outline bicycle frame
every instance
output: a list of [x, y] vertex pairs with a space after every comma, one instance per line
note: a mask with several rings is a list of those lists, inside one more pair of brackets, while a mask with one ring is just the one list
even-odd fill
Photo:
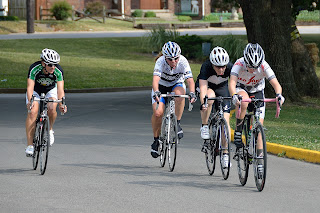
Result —
[[[172, 92], [173, 93], [163, 94], [160, 96], [163, 97], [167, 98], [165, 107], [165, 111], [162, 118], [161, 132], [160, 137], [159, 143], [160, 157], [160, 164], [162, 168], [165, 164], [166, 156], [168, 153], [168, 157], [169, 171], [173, 171], [175, 166], [177, 149], [177, 144], [179, 143], [179, 139], [177, 133], [177, 127], [178, 127], [177, 123], [177, 119], [175, 113], [175, 99], [176, 97], [185, 98], [189, 98], [189, 96], [187, 95], [176, 95]], [[189, 111], [193, 110], [192, 109], [192, 106], [190, 102], [189, 103]], [[158, 104], [156, 108], [157, 110], [158, 106]]]

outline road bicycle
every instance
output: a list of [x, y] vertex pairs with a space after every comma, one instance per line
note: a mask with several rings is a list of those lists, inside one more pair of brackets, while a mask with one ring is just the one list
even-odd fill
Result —
[[[60, 103], [60, 101], [64, 107], [65, 103], [65, 99], [64, 97], [60, 100], [54, 100], [46, 98], [44, 93], [42, 93], [40, 97], [41, 98], [39, 98], [32, 96], [31, 103], [30, 107], [31, 106], [33, 101], [39, 101], [40, 103], [40, 107], [36, 121], [36, 125], [35, 132], [33, 140], [34, 152], [32, 156], [33, 169], [36, 170], [39, 162], [40, 172], [41, 176], [45, 173], [47, 165], [49, 149], [50, 145], [50, 137], [49, 133], [50, 127], [49, 118], [47, 114], [47, 103], [52, 102], [56, 103]], [[63, 111], [61, 114], [64, 115]]]
[[[240, 182], [243, 186], [246, 184], [248, 176], [249, 168], [250, 163], [253, 165], [254, 177], [257, 189], [260, 191], [262, 191], [265, 185], [266, 180], [267, 168], [267, 155], [266, 140], [263, 126], [259, 121], [261, 112], [260, 107], [260, 103], [265, 102], [276, 102], [277, 106], [275, 118], [279, 117], [281, 107], [280, 104], [281, 98], [273, 98], [257, 99], [253, 97], [248, 98], [250, 99], [240, 99], [240, 102], [247, 102], [253, 104], [253, 111], [247, 112], [244, 118], [243, 123], [242, 137], [243, 147], [236, 150], [234, 158], [237, 162], [238, 174]], [[237, 113], [237, 117], [240, 117], [240, 106]], [[259, 142], [257, 141], [261, 141], [259, 149], [258, 150]]]
[[[203, 150], [202, 150], [205, 154], [205, 158], [208, 171], [211, 176], [215, 172], [216, 158], [218, 156], [220, 156], [220, 164], [223, 177], [225, 180], [229, 177], [230, 167], [230, 131], [227, 122], [224, 117], [223, 102], [225, 100], [230, 100], [232, 97], [224, 97], [218, 96], [220, 97], [208, 98], [207, 95], [204, 99], [204, 104], [207, 105], [207, 100], [213, 100], [217, 101], [218, 106], [218, 110], [216, 112], [213, 108], [208, 121], [210, 137], [210, 139], [205, 139], [204, 142]], [[224, 165], [224, 157], [227, 156], [228, 162], [227, 166]]]
[[[166, 98], [165, 112], [164, 113], [162, 119], [161, 131], [159, 139], [159, 147], [160, 163], [161, 167], [164, 167], [166, 160], [168, 154], [168, 162], [169, 170], [172, 172], [174, 169], [176, 161], [177, 150], [177, 146], [179, 142], [178, 133], [178, 128], [177, 119], [175, 113], [175, 98], [189, 98], [189, 95], [176, 95], [174, 92], [166, 94], [161, 94], [160, 98], [161, 97]], [[190, 112], [193, 106], [189, 101], [189, 110]]]

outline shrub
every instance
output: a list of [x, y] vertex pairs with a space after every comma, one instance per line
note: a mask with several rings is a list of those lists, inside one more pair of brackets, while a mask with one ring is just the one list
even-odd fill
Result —
[[206, 15], [204, 18], [205, 21], [219, 21], [219, 17], [220, 19], [219, 15], [215, 14], [208, 14], [210, 15]]
[[183, 36], [179, 36], [176, 40], [176, 41], [179, 45], [181, 47], [182, 55], [183, 55], [188, 59], [201, 59], [202, 57], [202, 43], [206, 41], [199, 36], [197, 35], [189, 35], [187, 34]]
[[179, 37], [180, 33], [175, 30], [167, 30], [164, 28], [160, 26], [157, 28], [153, 28], [148, 35], [147, 39], [143, 38], [143, 44], [144, 44], [151, 50], [160, 52], [164, 43], [170, 41], [174, 41]]
[[97, 1], [91, 1], [86, 4], [86, 8], [85, 12], [88, 14], [98, 15], [102, 15], [103, 10], [103, 6], [104, 6], [103, 2], [99, 0], [95, 0]]
[[134, 17], [143, 17], [143, 11], [139, 9], [138, 9], [136, 10], [132, 13], [133, 18]]
[[193, 20], [192, 19], [190, 16], [186, 16], [180, 15], [182, 16], [178, 16], [178, 20], [182, 22], [189, 21]]
[[0, 21], [19, 21], [19, 18], [16, 16], [0, 16]]
[[144, 16], [147, 17], [156, 17], [156, 13], [152, 11], [147, 11]]
[[56, 2], [55, 2], [50, 10], [50, 11], [56, 19], [57, 20], [66, 20], [69, 16], [70, 18], [71, 14], [70, 12], [72, 8], [69, 3], [68, 3], [65, 1], [58, 1]]
[[230, 59], [230, 61], [234, 63], [237, 59], [243, 56], [243, 51], [247, 43], [247, 40], [243, 39], [240, 38], [233, 35], [226, 35], [228, 36], [219, 37], [219, 39], [212, 38], [212, 46], [213, 48], [217, 46], [223, 47], [228, 52]]

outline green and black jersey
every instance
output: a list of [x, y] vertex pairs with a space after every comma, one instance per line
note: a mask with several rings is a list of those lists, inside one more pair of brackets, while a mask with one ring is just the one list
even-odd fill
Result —
[[42, 61], [37, 61], [30, 66], [28, 74], [28, 78], [33, 80], [35, 81], [35, 85], [34, 89], [38, 94], [45, 93], [45, 94], [56, 86], [56, 82], [61, 81], [63, 81], [63, 71], [60, 65], [58, 64], [57, 64], [53, 74], [44, 74], [43, 69], [41, 62]]

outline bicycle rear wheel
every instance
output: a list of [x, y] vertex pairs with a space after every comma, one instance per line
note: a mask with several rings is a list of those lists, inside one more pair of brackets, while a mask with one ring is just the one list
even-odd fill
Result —
[[[230, 144], [229, 129], [226, 121], [223, 117], [220, 121], [220, 125], [217, 132], [218, 134], [218, 138], [217, 136], [219, 146], [220, 162], [221, 169], [223, 177], [225, 180], [228, 179], [229, 174], [230, 170]], [[228, 161], [228, 165], [226, 167], [224, 164], [224, 156], [227, 156]], [[225, 148], [223, 145], [225, 142]]]
[[[253, 160], [253, 164], [254, 174], [256, 186], [259, 191], [262, 191], [264, 187], [266, 179], [267, 165], [267, 153], [265, 136], [262, 124], [258, 122], [253, 133], [253, 149], [254, 147], [253, 156], [254, 154]], [[262, 138], [262, 150], [260, 149], [259, 151], [258, 147], [257, 142], [258, 144], [258, 138]]]
[[38, 122], [37, 121], [36, 126], [35, 132], [33, 140], [34, 152], [32, 156], [33, 168], [35, 171], [36, 169], [38, 164], [39, 156], [39, 151], [40, 135], [40, 127]]
[[247, 181], [248, 175], [249, 170], [248, 147], [247, 148], [250, 139], [249, 139], [248, 135], [250, 128], [250, 117], [246, 116], [245, 115], [243, 128], [242, 135], [243, 147], [238, 150], [237, 151], [238, 156], [236, 158], [238, 170], [238, 174], [241, 185], [243, 186], [245, 185]]
[[167, 149], [166, 132], [166, 128], [168, 125], [168, 119], [164, 116], [162, 120], [161, 131], [159, 143], [159, 147], [160, 161], [160, 166], [163, 167], [164, 167], [166, 161]]
[[213, 126], [215, 125], [215, 121], [214, 119], [210, 119], [209, 128], [210, 138], [208, 142], [207, 140], [207, 148], [205, 154], [206, 163], [209, 175], [213, 175], [214, 171], [215, 171], [215, 167], [217, 152], [216, 147], [217, 149], [216, 143], [217, 129]]
[[178, 133], [177, 124], [177, 120], [175, 115], [173, 114], [171, 114], [168, 123], [168, 131], [167, 135], [168, 149], [168, 160], [169, 170], [172, 172], [174, 169], [176, 161], [177, 148], [178, 140], [179, 140], [178, 138], [177, 131]]
[[45, 119], [43, 125], [41, 133], [41, 138], [39, 147], [40, 169], [40, 174], [42, 175], [45, 173], [47, 165], [48, 155], [50, 143], [49, 126], [49, 119]]

